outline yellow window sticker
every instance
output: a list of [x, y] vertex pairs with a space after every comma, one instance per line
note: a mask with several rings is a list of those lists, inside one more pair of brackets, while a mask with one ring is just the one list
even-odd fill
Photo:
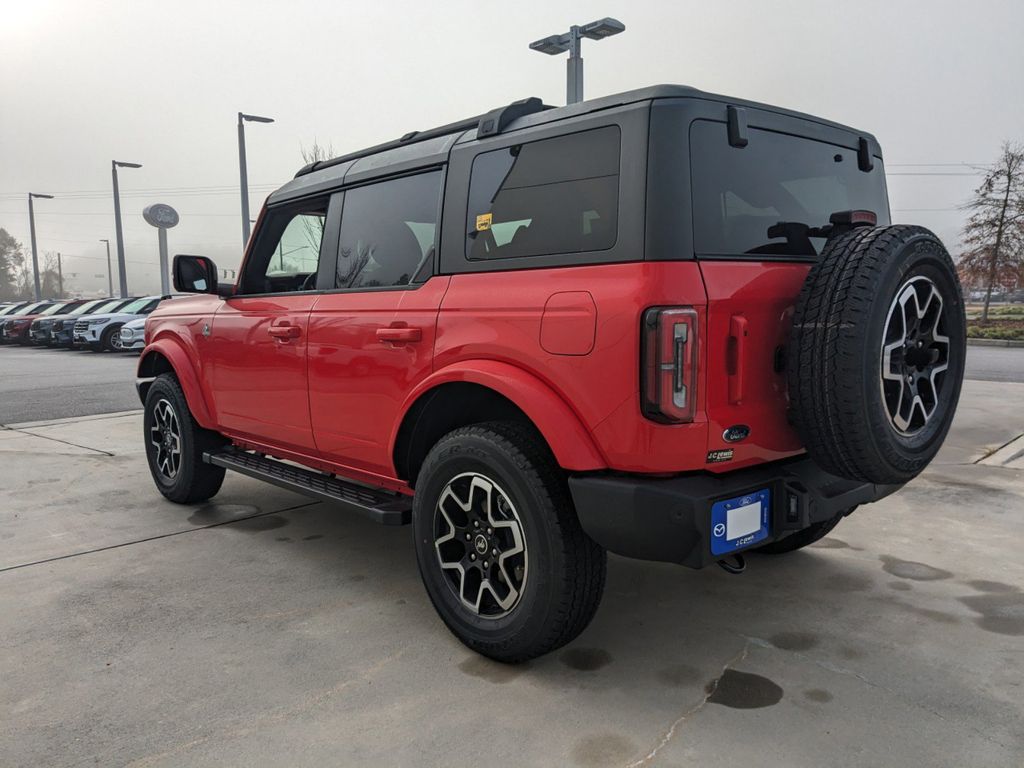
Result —
[[476, 231], [485, 231], [490, 229], [492, 221], [492, 213], [487, 213], [476, 216]]

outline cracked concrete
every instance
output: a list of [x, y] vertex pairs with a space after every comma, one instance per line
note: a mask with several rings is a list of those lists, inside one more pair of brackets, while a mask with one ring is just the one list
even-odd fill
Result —
[[1018, 552], [1024, 531], [1024, 470], [972, 463], [1024, 431], [1024, 408], [1006, 409], [1007, 402], [1024, 403], [1024, 385], [968, 381], [960, 414], [940, 459], [910, 487], [844, 521], [828, 539], [805, 551], [782, 557], [752, 556], [744, 576], [611, 558], [605, 600], [592, 626], [570, 647], [520, 667], [501, 666], [470, 653], [449, 635], [430, 605], [417, 576], [410, 529], [386, 529], [334, 508], [234, 475], [211, 503], [187, 508], [165, 503], [153, 489], [143, 460], [138, 414], [18, 427], [33, 434], [0, 430], [0, 570], [0, 642], [0, 766], [342, 765], [425, 766], [493, 762], [526, 766], [832, 765], [1014, 766], [1024, 763], [1024, 564]]

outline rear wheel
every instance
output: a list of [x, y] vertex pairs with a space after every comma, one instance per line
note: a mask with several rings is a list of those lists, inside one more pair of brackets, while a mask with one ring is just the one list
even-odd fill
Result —
[[158, 376], [148, 388], [144, 409], [144, 435], [146, 454], [153, 479], [159, 491], [172, 502], [187, 504], [206, 500], [218, 493], [225, 475], [225, 469], [202, 462], [203, 453], [219, 449], [227, 441], [220, 434], [199, 427], [192, 417], [183, 392], [176, 378], [170, 373]]
[[606, 567], [606, 553], [582, 531], [574, 511], [564, 476], [544, 442], [528, 427], [512, 422], [497, 422], [457, 429], [440, 440], [429, 453], [417, 479], [413, 521], [418, 565], [428, 595], [445, 624], [467, 647], [501, 662], [520, 662], [554, 650], [578, 636], [594, 617], [603, 591]]

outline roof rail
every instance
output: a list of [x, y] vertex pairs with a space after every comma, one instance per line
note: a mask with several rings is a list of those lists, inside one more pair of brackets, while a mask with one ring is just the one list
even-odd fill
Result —
[[295, 174], [295, 178], [326, 168], [379, 153], [383, 151], [477, 128], [479, 137], [501, 134], [511, 122], [520, 117], [553, 108], [544, 104], [538, 97], [530, 97], [493, 110], [488, 113], [424, 131], [412, 131], [397, 139], [334, 158], [311, 163], [303, 167]]

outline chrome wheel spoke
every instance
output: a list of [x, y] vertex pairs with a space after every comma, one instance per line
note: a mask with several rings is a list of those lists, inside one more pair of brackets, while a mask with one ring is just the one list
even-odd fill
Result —
[[171, 404], [165, 399], [161, 399], [154, 408], [153, 415], [153, 423], [150, 429], [150, 442], [155, 450], [154, 462], [160, 474], [167, 480], [173, 480], [177, 475], [181, 465], [182, 446], [180, 429], [177, 417]]

